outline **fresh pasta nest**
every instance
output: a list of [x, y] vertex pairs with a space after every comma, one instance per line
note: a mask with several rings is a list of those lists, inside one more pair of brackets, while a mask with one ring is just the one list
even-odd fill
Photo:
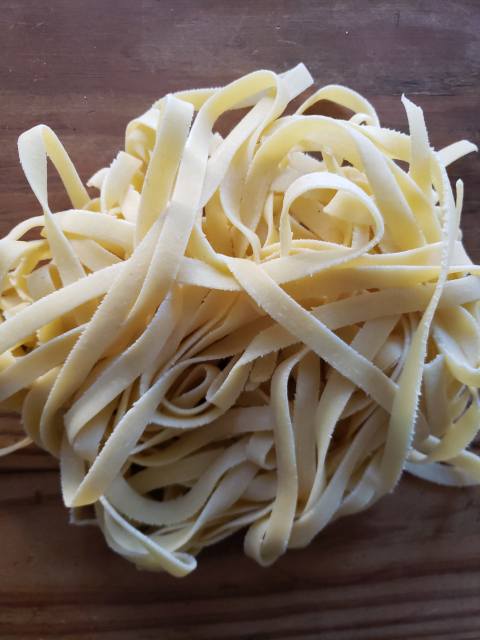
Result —
[[[366, 509], [395, 486], [403, 471], [446, 485], [471, 485], [480, 481], [480, 460], [471, 446], [479, 425], [480, 340], [478, 271], [463, 249], [459, 224], [464, 187], [458, 181], [454, 198], [445, 166], [476, 147], [465, 140], [436, 152], [430, 146], [421, 109], [403, 97], [410, 135], [381, 127], [375, 110], [361, 95], [333, 84], [314, 92], [292, 115], [284, 115], [287, 104], [312, 84], [308, 70], [301, 64], [284, 74], [257, 70], [221, 88], [168, 94], [126, 127], [125, 150], [86, 183], [100, 195], [89, 195], [60, 141], [45, 124], [21, 134], [18, 145], [21, 165], [43, 212], [18, 224], [1, 242], [0, 400], [3, 408], [20, 413], [26, 435], [2, 453], [35, 443], [60, 459], [62, 495], [74, 521], [95, 521], [111, 548], [140, 567], [183, 576], [194, 569], [199, 550], [245, 528], [245, 552], [263, 565], [269, 565], [288, 549], [306, 546], [331, 520]], [[47, 157], [54, 163], [71, 201], [73, 208], [52, 214], [47, 197]], [[305, 112], [325, 99], [351, 112], [344, 120]], [[241, 115], [225, 137], [215, 131], [217, 119], [232, 109]], [[34, 228], [38, 239], [21, 239]]]

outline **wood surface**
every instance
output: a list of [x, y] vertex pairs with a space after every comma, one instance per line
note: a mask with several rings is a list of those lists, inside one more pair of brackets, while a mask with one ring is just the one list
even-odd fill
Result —
[[[243, 556], [241, 535], [199, 555], [199, 570], [185, 580], [140, 572], [110, 552], [96, 528], [70, 526], [59, 496], [57, 463], [37, 450], [29, 449], [0, 461], [0, 639], [48, 638], [118, 640], [142, 639], [359, 640], [479, 640], [480, 632], [480, 492], [476, 490], [443, 490], [406, 477], [397, 490], [368, 512], [331, 525], [307, 550], [291, 552], [267, 571]], [[433, 144], [438, 147], [463, 137], [480, 142], [480, 2], [436, 0], [387, 2], [247, 0], [239, 1], [67, 0], [24, 1], [2, 0], [0, 15], [0, 233], [22, 218], [40, 213], [18, 166], [16, 139], [22, 131], [39, 122], [50, 124], [61, 137], [84, 179], [111, 160], [122, 142], [125, 123], [169, 90], [221, 84], [258, 67], [282, 71], [300, 61], [307, 63], [318, 84], [342, 82], [364, 93], [375, 103], [385, 125], [405, 129], [405, 118], [399, 99], [403, 91], [424, 108]], [[466, 190], [463, 224], [466, 245], [472, 256], [480, 260], [480, 162], [472, 155], [453, 166], [452, 177], [463, 176]], [[7, 414], [1, 416], [0, 442], [6, 442], [19, 427]], [[51, 176], [52, 206], [67, 205], [58, 181]]]

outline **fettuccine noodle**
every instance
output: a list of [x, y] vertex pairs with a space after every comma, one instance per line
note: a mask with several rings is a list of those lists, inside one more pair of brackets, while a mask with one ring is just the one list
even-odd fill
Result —
[[[480, 460], [471, 446], [479, 427], [480, 344], [478, 267], [472, 264], [462, 245], [460, 227], [463, 187], [459, 180], [454, 198], [445, 166], [476, 148], [465, 140], [438, 151], [431, 149], [421, 109], [403, 97], [410, 135], [383, 128], [372, 105], [355, 91], [332, 84], [313, 93], [292, 115], [284, 115], [287, 104], [312, 84], [308, 70], [302, 64], [284, 74], [255, 71], [221, 88], [168, 94], [127, 126], [125, 144], [110, 166], [99, 170], [87, 184], [99, 194], [90, 196], [57, 136], [44, 124], [21, 134], [17, 147], [24, 172], [43, 212], [20, 223], [0, 242], [1, 304], [0, 345], [0, 406], [20, 414], [26, 436], [2, 451], [8, 453], [34, 442], [60, 460], [63, 499], [75, 522], [96, 522], [111, 548], [140, 567], [183, 576], [194, 570], [199, 550], [245, 528], [245, 552], [263, 565], [269, 565], [288, 549], [307, 545], [331, 520], [366, 509], [395, 487], [404, 470], [438, 484], [464, 486], [480, 482]], [[69, 210], [52, 213], [47, 193], [47, 158], [54, 164], [72, 203]], [[342, 120], [306, 112], [325, 99], [351, 113]], [[218, 119], [230, 110], [242, 114], [224, 137], [216, 129]]]

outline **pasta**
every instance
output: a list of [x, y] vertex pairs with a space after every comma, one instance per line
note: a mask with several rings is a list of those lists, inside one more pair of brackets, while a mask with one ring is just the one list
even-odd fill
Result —
[[[19, 413], [26, 435], [2, 451], [3, 455], [34, 442], [60, 460], [62, 495], [75, 523], [92, 522], [100, 527], [110, 548], [140, 567], [183, 576], [194, 570], [199, 550], [245, 528], [245, 552], [261, 564], [270, 565], [289, 548], [305, 547], [330, 521], [368, 508], [395, 487], [404, 471], [442, 485], [469, 486], [480, 482], [480, 460], [473, 446], [479, 425], [480, 347], [480, 269], [469, 260], [461, 241], [462, 182], [452, 191], [445, 167], [477, 148], [465, 140], [435, 152], [430, 145], [421, 109], [403, 96], [410, 134], [383, 128], [372, 105], [358, 93], [334, 84], [316, 91], [288, 116], [286, 106], [313, 83], [304, 64], [282, 74], [255, 71], [223, 87], [168, 94], [126, 127], [125, 149], [86, 183], [98, 196], [88, 193], [58, 137], [42, 124], [19, 136], [19, 161], [43, 212], [18, 224], [0, 242], [0, 401], [3, 409]], [[71, 209], [53, 213], [48, 202], [47, 159], [53, 163], [71, 201]], [[326, 99], [348, 112], [343, 120], [307, 112]], [[239, 116], [224, 136], [216, 124], [226, 112]]]

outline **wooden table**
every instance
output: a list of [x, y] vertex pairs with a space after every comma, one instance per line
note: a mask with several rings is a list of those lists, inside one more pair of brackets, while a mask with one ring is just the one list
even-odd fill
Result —
[[[471, 490], [441, 490], [406, 477], [394, 495], [384, 498], [372, 511], [333, 524], [306, 550], [289, 553], [272, 568], [265, 571], [243, 556], [240, 536], [200, 555], [199, 570], [185, 580], [139, 572], [108, 551], [97, 529], [71, 527], [59, 497], [57, 464], [33, 448], [0, 461], [0, 638], [138, 639], [365, 640], [377, 639], [478, 640], [480, 635], [480, 491]], [[166, 91], [223, 83], [260, 66], [281, 71], [300, 61], [306, 62], [318, 83], [341, 82], [365, 93], [376, 104], [386, 125], [405, 129], [405, 117], [398, 98], [404, 91], [424, 108], [434, 145], [439, 146], [464, 137], [479, 143], [480, 3], [473, 1], [395, 2], [246, 0], [242, 2], [179, 0], [172, 2], [118, 0], [44, 1], [3, 0], [0, 14], [1, 44], [0, 163], [1, 167], [0, 232], [6, 232], [13, 223], [40, 212], [25, 183], [17, 161], [16, 139], [23, 130], [41, 121], [50, 124], [63, 139], [83, 178], [110, 161], [122, 143], [124, 124]], [[480, 161], [473, 156], [455, 164], [452, 176], [463, 175], [466, 187], [464, 215], [465, 245], [480, 260], [480, 225], [475, 217], [480, 205]], [[57, 179], [51, 178], [53, 207], [67, 204]], [[4, 416], [1, 429], [5, 435], [17, 427]]]

